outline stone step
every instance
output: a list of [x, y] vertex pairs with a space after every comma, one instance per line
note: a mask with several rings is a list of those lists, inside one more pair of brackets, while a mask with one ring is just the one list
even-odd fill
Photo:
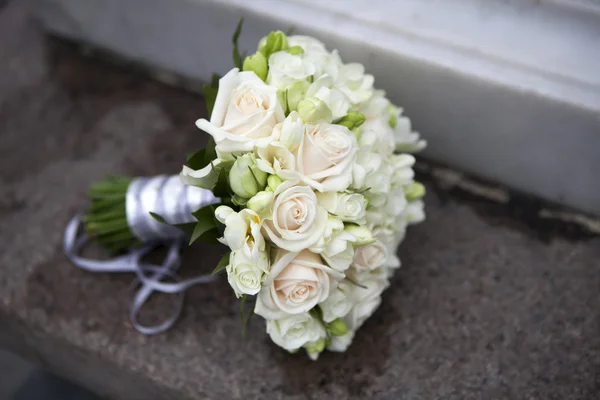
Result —
[[[524, 398], [572, 400], [590, 398], [597, 394], [600, 363], [600, 316], [598, 312], [600, 238], [581, 227], [542, 219], [530, 203], [493, 201], [456, 188], [450, 189], [426, 174], [428, 221], [412, 229], [399, 251], [403, 264], [384, 297], [382, 306], [359, 332], [352, 347], [344, 354], [325, 354], [316, 362], [286, 353], [271, 343], [259, 318], [251, 322], [246, 337], [242, 337], [237, 303], [225, 280], [189, 290], [183, 317], [170, 332], [149, 338], [138, 333], [128, 324], [128, 308], [132, 298], [132, 275], [97, 275], [77, 269], [66, 260], [60, 246], [66, 221], [86, 207], [86, 192], [92, 182], [109, 174], [153, 174], [178, 171], [184, 154], [202, 145], [207, 138], [194, 127], [194, 120], [205, 111], [201, 97], [160, 85], [131, 70], [118, 68], [80, 55], [63, 42], [46, 39], [21, 5], [0, 10], [0, 75], [0, 347], [9, 348], [106, 398], [134, 400], [167, 399], [293, 399], [320, 398], [429, 399]], [[216, 246], [187, 249], [182, 270], [194, 273], [211, 270], [219, 258]], [[142, 317], [151, 319], [166, 315], [173, 305], [173, 298], [155, 298]], [[99, 250], [91, 247], [90, 255], [103, 256]]]

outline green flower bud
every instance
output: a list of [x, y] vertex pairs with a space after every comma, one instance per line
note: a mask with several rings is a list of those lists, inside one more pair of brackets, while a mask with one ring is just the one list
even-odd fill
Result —
[[327, 122], [331, 121], [332, 117], [332, 113], [327, 104], [320, 100], [316, 98], [310, 98], [299, 101], [297, 108], [297, 111], [302, 120], [306, 122], [312, 123], [323, 122], [323, 121]]
[[388, 123], [391, 128], [395, 128], [397, 123], [397, 109], [398, 108], [391, 104], [387, 107], [387, 111], [389, 115], [389, 119]]
[[265, 40], [261, 40], [259, 43], [258, 51], [262, 53], [268, 59], [270, 55], [276, 52], [289, 49], [288, 43], [286, 35], [280, 31], [271, 31]]
[[267, 77], [268, 67], [267, 60], [263, 53], [257, 52], [254, 54], [246, 57], [243, 64], [243, 71], [254, 71], [261, 80], [265, 81]]
[[344, 227], [344, 231], [351, 233], [356, 239], [355, 245], [359, 246], [369, 244], [374, 242], [377, 240], [373, 236], [371, 230], [363, 226], [349, 224]]
[[295, 46], [288, 48], [286, 51], [291, 54], [294, 55], [299, 55], [304, 54], [304, 50], [299, 46]]
[[269, 177], [268, 175], [267, 181], [268, 189], [269, 189], [273, 192], [276, 190], [279, 185], [283, 182], [281, 178], [280, 178], [276, 175], [270, 175]]
[[260, 191], [247, 202], [246, 206], [257, 213], [257, 214], [261, 214], [266, 212], [270, 210], [273, 200], [274, 196], [273, 192], [269, 191]]
[[319, 354], [320, 353], [325, 349], [326, 343], [326, 339], [321, 339], [319, 340], [314, 342], [310, 342], [304, 345], [305, 350], [309, 353], [315, 354]]
[[299, 102], [305, 98], [308, 89], [310, 85], [308, 81], [298, 81], [289, 87], [286, 91], [286, 100], [289, 112], [296, 111], [298, 107]]
[[247, 199], [251, 198], [265, 187], [267, 180], [267, 173], [259, 169], [256, 165], [256, 159], [254, 154], [246, 154], [237, 158], [232, 167], [229, 174], [229, 180], [231, 188], [236, 195], [242, 198]]
[[364, 123], [365, 119], [364, 115], [358, 112], [350, 111], [349, 113], [337, 122], [337, 124], [345, 126], [351, 130], [357, 128]]
[[404, 191], [407, 201], [411, 202], [417, 200], [421, 199], [425, 194], [426, 192], [424, 185], [419, 182], [414, 182], [404, 187]]
[[345, 335], [348, 331], [348, 328], [345, 322], [338, 318], [328, 324], [328, 328], [332, 336], [341, 336]]

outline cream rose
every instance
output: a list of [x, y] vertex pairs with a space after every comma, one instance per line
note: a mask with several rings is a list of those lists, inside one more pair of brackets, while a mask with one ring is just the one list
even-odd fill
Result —
[[351, 267], [351, 271], [350, 275], [357, 280], [361, 280], [368, 276], [379, 275], [383, 272], [383, 268], [386, 264], [388, 260], [388, 249], [379, 239], [372, 243], [357, 247], [355, 251], [354, 258]]
[[302, 176], [303, 181], [321, 192], [346, 190], [352, 181], [352, 167], [355, 160], [358, 147], [355, 136], [349, 129], [341, 125], [325, 124], [308, 124], [302, 141], [296, 154], [297, 170]]
[[255, 308], [255, 313], [269, 320], [282, 318], [288, 315], [302, 314], [310, 310], [319, 303], [327, 299], [330, 291], [331, 281], [330, 275], [339, 279], [343, 276], [324, 264], [320, 256], [307, 250], [297, 253], [279, 250], [275, 254], [270, 273], [259, 293]]
[[236, 67], [219, 80], [219, 88], [210, 121], [203, 119], [197, 120], [196, 126], [214, 137], [218, 152], [223, 153], [250, 151], [255, 147], [264, 147], [272, 141], [273, 127], [278, 123], [284, 120], [284, 114], [282, 108], [277, 99], [277, 88], [266, 84], [253, 72], [239, 72]]
[[[285, 250], [298, 252], [314, 245], [319, 241], [327, 225], [328, 219], [327, 211], [319, 205], [315, 194], [309, 186], [293, 186], [284, 190], [277, 195], [273, 203], [271, 219], [264, 222], [263, 229], [270, 240], [277, 246]], [[285, 186], [281, 184], [280, 188]]]
[[315, 342], [326, 337], [326, 333], [325, 329], [321, 323], [308, 313], [304, 313], [296, 315], [291, 315], [275, 320], [268, 320], [266, 330], [269, 335], [275, 344], [289, 351], [296, 350], [311, 342]]

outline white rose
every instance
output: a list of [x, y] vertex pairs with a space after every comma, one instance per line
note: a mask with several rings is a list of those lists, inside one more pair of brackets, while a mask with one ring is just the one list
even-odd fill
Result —
[[328, 212], [337, 216], [343, 221], [360, 223], [364, 220], [367, 204], [367, 200], [363, 195], [356, 193], [324, 192], [326, 193], [318, 193], [317, 196], [320, 205], [322, 205]]
[[253, 258], [259, 257], [257, 253], [265, 251], [265, 241], [261, 233], [262, 222], [257, 213], [252, 210], [247, 208], [237, 213], [228, 206], [219, 206], [215, 211], [215, 218], [225, 225], [224, 237], [219, 240], [224, 244], [228, 246], [234, 251], [241, 249], [244, 245], [248, 245], [252, 253]]
[[323, 320], [325, 323], [329, 323], [339, 318], [345, 317], [350, 311], [354, 305], [350, 296], [352, 292], [352, 288], [350, 283], [345, 281], [341, 281], [336, 289], [334, 289], [327, 299], [319, 305], [320, 308], [323, 314]]
[[277, 249], [270, 273], [258, 295], [255, 309], [255, 313], [269, 320], [282, 318], [291, 314], [301, 314], [307, 312], [319, 303], [325, 300], [329, 294], [331, 282], [330, 275], [339, 278], [343, 276], [324, 264], [321, 257], [307, 250], [297, 253], [282, 251]]
[[302, 176], [303, 181], [321, 192], [346, 190], [352, 181], [352, 168], [358, 147], [355, 136], [349, 129], [341, 125], [325, 124], [307, 124], [305, 134], [296, 154], [297, 170]]
[[335, 121], [345, 116], [350, 108], [351, 104], [345, 94], [333, 86], [333, 79], [327, 75], [324, 75], [311, 84], [306, 93], [306, 97], [309, 98], [313, 97], [319, 99], [327, 105], [332, 114], [332, 119]]
[[373, 313], [377, 309], [381, 303], [381, 294], [389, 285], [388, 279], [376, 278], [365, 281], [361, 281], [360, 283], [362, 287], [356, 286], [353, 289], [352, 294], [354, 306], [344, 320], [347, 324], [350, 330], [357, 330]]
[[315, 67], [310, 63], [305, 62], [303, 55], [293, 55], [284, 51], [274, 53], [270, 56], [268, 61], [269, 67], [267, 83], [282, 89], [286, 88], [297, 82], [302, 81], [315, 74]]
[[364, 66], [359, 63], [350, 63], [342, 66], [339, 70], [336, 79], [336, 85], [346, 96], [352, 104], [359, 104], [364, 102], [373, 96], [373, 88], [374, 78], [372, 75], [364, 73]]
[[296, 315], [291, 315], [275, 320], [268, 320], [266, 329], [273, 342], [279, 346], [289, 351], [297, 350], [310, 342], [314, 342], [326, 337], [326, 331], [322, 324], [308, 313], [303, 313]]
[[253, 295], [257, 294], [260, 290], [262, 285], [264, 275], [269, 269], [269, 260], [266, 252], [259, 252], [257, 256], [253, 256], [251, 249], [246, 245], [239, 250], [232, 252], [230, 256], [230, 262], [226, 269], [229, 283], [233, 289], [237, 297], [239, 297], [244, 294]]
[[350, 330], [345, 335], [341, 336], [332, 336], [329, 343], [327, 347], [328, 350], [334, 352], [345, 352], [352, 342], [356, 331]]
[[284, 120], [284, 114], [282, 108], [277, 99], [277, 88], [266, 84], [253, 72], [240, 72], [235, 68], [219, 80], [219, 87], [210, 122], [202, 118], [196, 122], [197, 127], [213, 136], [219, 152], [226, 153], [245, 151], [250, 151], [255, 147], [264, 147], [272, 141], [273, 127], [278, 123]]
[[[317, 197], [311, 188], [307, 186], [292, 186], [277, 194], [273, 203], [271, 219], [264, 222], [263, 229], [266, 234], [275, 245], [285, 250], [297, 252], [308, 248], [317, 243], [323, 234], [328, 221], [328, 212], [318, 204]], [[277, 190], [286, 186], [283, 183]]]
[[379, 239], [374, 242], [366, 245], [360, 246], [356, 248], [353, 262], [352, 262], [350, 274], [356, 280], [361, 281], [369, 277], [384, 275], [384, 267], [388, 261], [388, 249]]

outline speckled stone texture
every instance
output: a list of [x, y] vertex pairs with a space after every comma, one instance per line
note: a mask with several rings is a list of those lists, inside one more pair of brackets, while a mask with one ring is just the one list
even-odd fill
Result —
[[[174, 328], [165, 334], [148, 338], [134, 331], [128, 322], [132, 275], [97, 275], [78, 270], [66, 260], [61, 251], [62, 231], [69, 218], [86, 207], [86, 192], [90, 183], [110, 173], [143, 174], [177, 172], [186, 153], [203, 145], [205, 138], [194, 126], [194, 120], [205, 111], [201, 98], [154, 83], [135, 73], [79, 56], [71, 47], [43, 37], [23, 6], [8, 5], [0, 14], [0, 343], [107, 397], [118, 399], [355, 399], [595, 399], [600, 397], [600, 239], [591, 237], [574, 240], [559, 236], [543, 242], [519, 221], [501, 214], [481, 216], [470, 202], [451, 195], [445, 203], [430, 190], [427, 222], [412, 229], [399, 253], [404, 263], [384, 297], [384, 303], [358, 334], [351, 348], [344, 354], [325, 354], [315, 363], [300, 355], [289, 355], [268, 341], [261, 319], [252, 320], [246, 338], [242, 338], [237, 303], [226, 281], [190, 289], [183, 316]], [[185, 251], [184, 271], [195, 273], [211, 270], [219, 256], [217, 247], [201, 247]], [[165, 315], [173, 304], [171, 298], [159, 297], [149, 305], [145, 319]]]

